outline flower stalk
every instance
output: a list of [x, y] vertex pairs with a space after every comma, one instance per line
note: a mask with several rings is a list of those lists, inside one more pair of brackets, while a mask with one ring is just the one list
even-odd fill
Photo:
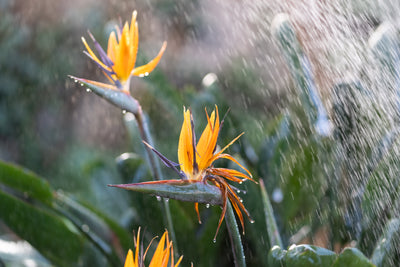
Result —
[[[138, 112], [134, 114], [142, 140], [150, 144], [154, 143], [153, 142], [148, 125], [147, 121], [143, 113], [141, 106], [139, 104], [138, 108]], [[150, 169], [155, 180], [163, 180], [162, 174], [159, 162], [156, 160], [155, 156], [149, 148], [145, 145], [145, 149], [149, 163]], [[166, 223], [170, 233], [171, 238], [174, 243], [175, 247], [175, 252], [178, 253], [178, 245], [175, 234], [171, 213], [168, 201], [165, 199], [163, 199], [163, 207], [166, 218]]]
[[232, 247], [232, 251], [234, 258], [235, 267], [245, 267], [246, 265], [245, 261], [245, 257], [243, 248], [239, 231], [235, 216], [233, 211], [232, 206], [228, 200], [227, 206], [226, 213], [225, 217], [227, 218], [225, 220], [231, 243]]

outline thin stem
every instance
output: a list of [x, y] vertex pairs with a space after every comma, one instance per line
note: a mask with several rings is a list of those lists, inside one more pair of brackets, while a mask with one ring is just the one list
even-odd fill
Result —
[[269, 199], [268, 194], [265, 187], [262, 179], [259, 180], [262, 195], [262, 199], [264, 206], [264, 211], [266, 219], [266, 223], [268, 235], [270, 242], [270, 246], [272, 247], [276, 245], [277, 245], [282, 248], [283, 244], [280, 236], [275, 218], [273, 212], [272, 206]]
[[[153, 146], [153, 142], [145, 116], [143, 114], [140, 104], [138, 104], [138, 112], [134, 113], [135, 117], [142, 140]], [[173, 225], [171, 213], [168, 200], [163, 198], [163, 206], [166, 217], [166, 221], [169, 233], [174, 244], [175, 249], [174, 250], [176, 255], [174, 256], [179, 256], [178, 251], [179, 251], [175, 233]], [[150, 167], [153, 177], [157, 180], [161, 180], [163, 179], [161, 170], [159, 162], [156, 158], [154, 154], [149, 147], [145, 146], [145, 148], [149, 162]]]
[[244, 253], [240, 235], [238, 227], [234, 213], [231, 205], [229, 201], [227, 203], [227, 210], [225, 216], [225, 220], [227, 227], [230, 239], [232, 246], [232, 250], [234, 258], [235, 267], [244, 267], [246, 266]]

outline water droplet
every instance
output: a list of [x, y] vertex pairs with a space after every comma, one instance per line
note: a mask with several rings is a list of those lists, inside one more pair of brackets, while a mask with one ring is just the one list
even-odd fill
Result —
[[242, 184], [243, 182], [244, 181], [240, 181], [239, 184]]
[[279, 188], [275, 188], [273, 191], [272, 196], [272, 200], [277, 203], [278, 203], [282, 202], [283, 198], [283, 193], [281, 189]]
[[90, 90], [92, 89], [86, 88], [86, 92], [93, 92]]
[[79, 85], [84, 86], [84, 84], [82, 83]]
[[90, 230], [89, 226], [87, 224], [83, 224], [81, 227], [82, 231], [86, 233], [88, 233]]
[[206, 204], [206, 208], [209, 208], [210, 206], [210, 204]]
[[168, 198], [164, 198], [164, 199], [167, 203], [169, 200]]
[[149, 74], [147, 71], [144, 75], [144, 76], [148, 76]]
[[240, 198], [240, 202], [243, 203], [243, 199]]
[[156, 196], [157, 201], [161, 201], [161, 197], [160, 196]]
[[240, 193], [242, 191], [238, 190], [237, 189], [237, 193]]
[[216, 238], [214, 238], [213, 241], [213, 243], [216, 243]]
[[139, 77], [144, 77], [144, 74], [139, 74]]
[[250, 218], [250, 222], [251, 224], [255, 223], [255, 220], [251, 219]]
[[128, 112], [126, 110], [122, 110], [122, 113], [125, 114]]
[[209, 73], [203, 78], [202, 82], [203, 86], [208, 87], [210, 86], [218, 80], [217, 75], [214, 73]]
[[75, 79], [74, 82], [77, 83], [79, 81]]

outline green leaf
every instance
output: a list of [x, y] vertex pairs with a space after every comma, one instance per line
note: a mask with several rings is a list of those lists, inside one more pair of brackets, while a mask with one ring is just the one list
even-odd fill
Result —
[[364, 256], [362, 252], [355, 248], [347, 248], [338, 256], [334, 252], [324, 248], [311, 245], [292, 245], [287, 251], [282, 249], [278, 246], [274, 246], [270, 251], [268, 255], [268, 266], [275, 267], [322, 267], [339, 267], [343, 266], [350, 267], [373, 267], [374, 265], [370, 262], [368, 258]]
[[282, 249], [278, 246], [273, 246], [268, 254], [268, 266], [273, 267], [282, 267], [286, 266], [285, 262], [285, 258], [287, 251]]
[[72, 76], [68, 76], [77, 81], [91, 90], [96, 94], [105, 99], [109, 102], [118, 107], [134, 114], [137, 114], [140, 108], [139, 104], [136, 99], [135, 99], [129, 94], [125, 93], [121, 90], [115, 89], [110, 89], [93, 83], [89, 80], [79, 78]]
[[270, 202], [268, 194], [265, 188], [264, 183], [262, 179], [260, 179], [260, 186], [264, 211], [266, 222], [266, 226], [268, 235], [270, 242], [270, 246], [273, 247], [276, 245], [281, 246], [283, 245], [282, 242], [277, 225], [274, 215], [271, 203]]
[[48, 259], [59, 266], [72, 266], [76, 265], [82, 252], [83, 246], [83, 239], [72, 225], [61, 219], [57, 216], [47, 211], [35, 207], [0, 190], [0, 217], [17, 235], [26, 240]]
[[333, 267], [340, 267], [344, 266], [349, 267], [372, 267], [374, 266], [369, 260], [361, 251], [356, 248], [351, 248], [347, 248], [346, 247], [338, 257], [332, 266]]
[[331, 266], [336, 259], [337, 255], [334, 252], [327, 249], [311, 245], [293, 245], [289, 247], [289, 248], [285, 257], [286, 265], [292, 267], [320, 267]]
[[17, 191], [23, 195], [27, 198], [32, 198], [40, 201], [46, 204], [51, 205], [53, 197], [52, 191], [47, 181], [37, 176], [32, 172], [13, 164], [0, 161], [0, 183]]
[[95, 213], [61, 192], [57, 192], [55, 199], [57, 204], [57, 210], [72, 222], [77, 228], [81, 230], [84, 235], [88, 239], [106, 256], [107, 256], [109, 261], [117, 265], [122, 263], [117, 254], [116, 251], [121, 248], [120, 238], [125, 241], [129, 235], [129, 232], [123, 231], [123, 237], [120, 231], [116, 232], [112, 229], [121, 230], [115, 226], [113, 227]]

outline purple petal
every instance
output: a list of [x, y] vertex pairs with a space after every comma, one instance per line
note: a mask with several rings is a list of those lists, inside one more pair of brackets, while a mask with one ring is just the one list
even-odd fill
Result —
[[101, 59], [104, 64], [111, 68], [114, 64], [103, 49], [100, 45], [95, 39], [93, 35], [92, 35], [90, 31], [88, 31], [88, 33], [92, 40], [95, 46], [95, 47], [99, 54]]
[[178, 174], [182, 179], [186, 179], [186, 178], [185, 174], [179, 171], [176, 167], [181, 165], [172, 161], [167, 158], [154, 148], [146, 142], [144, 141], [142, 141], [145, 145], [151, 149], [161, 160], [167, 167], [171, 168], [178, 173]]

